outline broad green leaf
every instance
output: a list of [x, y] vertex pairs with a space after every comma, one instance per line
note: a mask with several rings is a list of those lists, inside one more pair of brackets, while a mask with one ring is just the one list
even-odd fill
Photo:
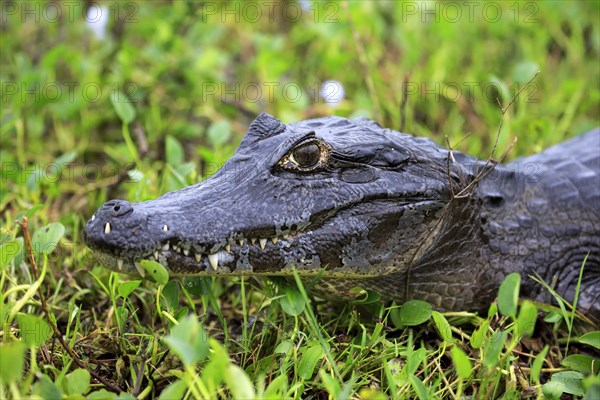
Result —
[[167, 283], [164, 287], [162, 291], [162, 295], [164, 298], [169, 308], [175, 310], [179, 305], [179, 297], [180, 287], [177, 281], [174, 280]]
[[126, 281], [119, 283], [118, 289], [118, 293], [122, 298], [126, 298], [140, 285], [141, 281], [142, 280], [135, 280], [131, 281]]
[[86, 400], [113, 400], [117, 399], [117, 395], [114, 393], [110, 392], [105, 389], [99, 389], [101, 390], [94, 391], [88, 394], [86, 398], [88, 399]]
[[232, 134], [231, 127], [229, 121], [225, 120], [221, 120], [212, 124], [208, 130], [208, 137], [211, 144], [215, 147], [217, 147], [223, 144], [229, 140]]
[[191, 277], [184, 277], [182, 280], [183, 287], [191, 294], [195, 296], [199, 297], [207, 295], [211, 292], [212, 288], [212, 281], [210, 277], [203, 277], [199, 276], [195, 277], [189, 276]]
[[185, 365], [192, 366], [197, 362], [205, 359], [208, 354], [209, 349], [208, 336], [198, 321], [192, 316], [188, 316], [178, 324], [164, 340], [174, 354], [180, 358]]
[[325, 356], [324, 352], [322, 348], [319, 344], [314, 344], [304, 350], [303, 355], [298, 365], [298, 375], [306, 380], [311, 379], [314, 373], [315, 368], [319, 360]]
[[454, 340], [452, 336], [452, 331], [450, 325], [444, 316], [440, 313], [436, 311], [433, 311], [432, 314], [433, 319], [438, 332], [443, 340], [447, 342], [453, 342]]
[[319, 376], [325, 389], [332, 398], [338, 398], [340, 393], [341, 389], [340, 385], [337, 379], [329, 374], [326, 370], [320, 368], [319, 372]]
[[187, 383], [183, 380], [176, 380], [176, 381], [167, 386], [161, 393], [159, 397], [159, 400], [183, 399], [185, 394], [187, 390]]
[[431, 317], [432, 313], [432, 309], [430, 304], [426, 302], [418, 300], [410, 300], [402, 305], [400, 312], [400, 320], [404, 326], [414, 326], [419, 325], [427, 321]]
[[0, 246], [0, 272], [2, 272], [5, 268], [9, 266], [14, 257], [21, 251], [21, 246], [20, 241], [16, 240], [12, 240], [4, 243]]
[[40, 346], [52, 337], [53, 333], [51, 326], [43, 318], [33, 315], [19, 313], [16, 317], [21, 333], [21, 337], [24, 343], [30, 346]]
[[506, 331], [496, 331], [489, 339], [485, 344], [484, 349], [484, 365], [489, 369], [495, 367], [499, 361], [501, 353], [504, 347], [507, 335]]
[[169, 278], [169, 274], [167, 269], [161, 264], [155, 261], [149, 260], [141, 260], [140, 263], [141, 267], [158, 283], [164, 285], [168, 283]]
[[43, 253], [48, 254], [52, 252], [56, 247], [59, 241], [64, 235], [65, 229], [63, 225], [59, 223], [52, 223], [36, 230], [32, 238], [32, 246], [34, 251], [38, 253]]
[[562, 365], [575, 371], [582, 373], [583, 375], [598, 374], [600, 371], [600, 360], [587, 355], [581, 354], [573, 354], [564, 358], [561, 362]]
[[406, 365], [406, 369], [409, 374], [415, 374], [419, 368], [422, 363], [426, 360], [426, 349], [422, 347], [409, 353]]
[[284, 340], [278, 344], [274, 351], [274, 353], [279, 354], [287, 354], [291, 351], [293, 347], [293, 343], [288, 340]]
[[182, 146], [178, 140], [171, 135], [167, 135], [166, 140], [166, 159], [167, 163], [174, 167], [176, 167], [181, 164], [184, 160], [184, 150]]
[[543, 363], [547, 354], [549, 350], [549, 345], [545, 345], [541, 352], [537, 354], [532, 364], [530, 375], [532, 384], [539, 384], [540, 380], [540, 374]]
[[224, 347], [217, 341], [213, 339], [209, 339], [209, 344], [211, 351], [212, 349], [210, 360], [203, 369], [202, 380], [207, 386], [210, 389], [216, 390], [222, 383], [228, 366], [230, 362], [228, 354]]
[[600, 331], [592, 331], [594, 332], [590, 332], [583, 335], [579, 338], [579, 342], [582, 343], [589, 345], [598, 349], [600, 349]]
[[89, 390], [90, 384], [90, 374], [86, 369], [79, 368], [66, 375], [66, 381], [67, 391], [70, 395], [85, 394]]
[[62, 397], [60, 388], [52, 381], [50, 377], [42, 373], [32, 388], [31, 394], [35, 396], [36, 395], [43, 399], [59, 399]]
[[27, 346], [22, 342], [15, 341], [7, 343], [0, 342], [0, 376], [2, 383], [6, 385], [15, 381], [21, 378], [23, 372], [24, 358], [24, 354]]
[[227, 368], [224, 377], [226, 383], [231, 392], [233, 398], [238, 399], [255, 399], [255, 390], [251, 380], [241, 368], [231, 363]]
[[123, 92], [119, 91], [114, 91], [111, 95], [111, 101], [114, 108], [117, 114], [121, 121], [125, 124], [129, 124], [134, 120], [135, 116], [135, 110], [130, 100]]
[[472, 366], [471, 362], [465, 352], [458, 347], [454, 345], [451, 349], [451, 355], [454, 366], [458, 376], [462, 379], [466, 379], [470, 377], [472, 373]]
[[482, 320], [480, 324], [477, 328], [473, 333], [470, 340], [471, 346], [476, 349], [481, 348], [484, 340], [487, 336], [489, 325], [489, 320], [485, 319], [487, 320]]
[[413, 374], [409, 374], [408, 376], [408, 380], [409, 380], [413, 389], [417, 395], [417, 397], [421, 400], [427, 400], [428, 398], [428, 394], [426, 389], [422, 381], [417, 377]]
[[[263, 398], [266, 399], [276, 399], [285, 398], [286, 393], [288, 389], [288, 379], [287, 375], [283, 374], [277, 377], [270, 382], [265, 391]], [[325, 382], [322, 383], [325, 385]], [[318, 372], [322, 372], [322, 370]]]
[[520, 337], [526, 335], [531, 336], [534, 331], [537, 318], [537, 307], [530, 301], [526, 300], [520, 305], [518, 317], [516, 323], [516, 334]]
[[498, 307], [501, 314], [505, 316], [514, 317], [516, 316], [519, 295], [520, 283], [521, 279], [520, 274], [515, 272], [508, 275], [504, 280], [500, 286], [498, 294]]
[[552, 400], [559, 400], [564, 392], [565, 386], [562, 382], [556, 381], [551, 381], [542, 385], [542, 392], [545, 399]]
[[300, 292], [296, 289], [288, 286], [283, 286], [283, 296], [279, 298], [280, 303], [283, 310], [286, 314], [293, 316], [299, 315], [303, 311], [305, 306], [305, 302], [304, 298]]
[[551, 380], [553, 382], [561, 382], [564, 386], [563, 392], [571, 394], [577, 396], [583, 396], [585, 392], [582, 384], [583, 376], [581, 373], [574, 371], [564, 371], [553, 374]]

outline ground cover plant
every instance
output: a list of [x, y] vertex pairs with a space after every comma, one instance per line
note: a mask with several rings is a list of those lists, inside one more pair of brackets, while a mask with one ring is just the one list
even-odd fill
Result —
[[[518, 298], [522, 276], [508, 275], [488, 313], [438, 312], [425, 303], [379, 304], [374, 293], [358, 292], [354, 301], [341, 305], [310, 297], [303, 282], [249, 278], [168, 280], [159, 267], [144, 280], [110, 272], [99, 265], [82, 243], [82, 225], [103, 202], [114, 197], [139, 202], [196, 182], [212, 174], [232, 154], [252, 119], [264, 110], [286, 123], [324, 115], [367, 116], [388, 127], [424, 137], [483, 158], [489, 156], [502, 117], [497, 155], [509, 149], [506, 159], [527, 155], [598, 126], [600, 27], [598, 2], [530, 2], [328, 2], [126, 2], [87, 3], [3, 2], [0, 11], [1, 144], [0, 233], [0, 366], [0, 398], [336, 398], [393, 399], [416, 398], [599, 398], [600, 333], [595, 325], [558, 296], [552, 306]], [[500, 112], [521, 91], [508, 111]]]

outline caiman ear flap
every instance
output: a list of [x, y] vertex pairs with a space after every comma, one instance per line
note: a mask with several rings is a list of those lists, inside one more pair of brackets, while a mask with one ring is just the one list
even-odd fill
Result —
[[261, 139], [270, 136], [274, 136], [283, 132], [287, 127], [274, 117], [266, 113], [261, 113], [250, 125], [248, 131], [248, 135], [256, 135]]

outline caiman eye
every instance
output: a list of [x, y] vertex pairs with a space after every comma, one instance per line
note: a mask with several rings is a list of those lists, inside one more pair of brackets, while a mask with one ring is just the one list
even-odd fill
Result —
[[313, 140], [299, 144], [284, 156], [278, 163], [281, 168], [294, 172], [313, 172], [326, 166], [329, 158], [330, 150], [329, 146], [322, 142]]
[[292, 151], [290, 155], [290, 161], [296, 163], [298, 167], [303, 168], [311, 168], [318, 164], [319, 160], [320, 162], [321, 152], [319, 146], [314, 143], [308, 143], [299, 146]]

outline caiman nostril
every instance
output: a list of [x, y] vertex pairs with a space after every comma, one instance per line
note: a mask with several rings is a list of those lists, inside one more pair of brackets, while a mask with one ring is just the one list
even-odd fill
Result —
[[133, 210], [131, 203], [123, 200], [112, 200], [104, 204], [105, 212], [109, 215], [113, 217], [122, 217], [132, 212]]

